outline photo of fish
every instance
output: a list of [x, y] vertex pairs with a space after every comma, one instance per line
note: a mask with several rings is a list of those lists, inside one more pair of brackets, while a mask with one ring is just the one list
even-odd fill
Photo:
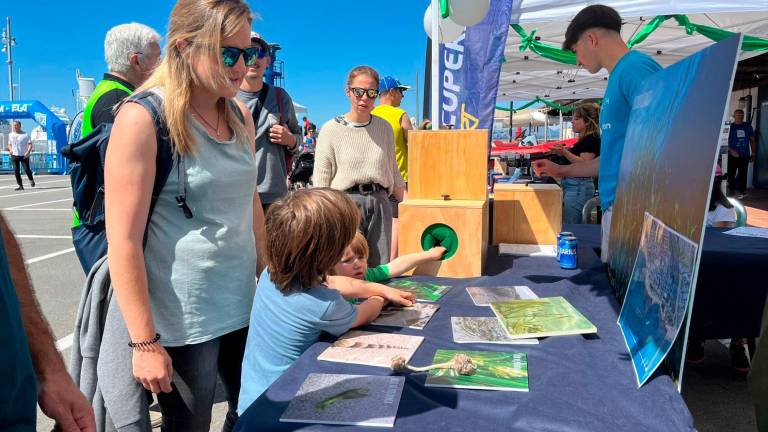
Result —
[[438, 309], [440, 305], [429, 303], [416, 303], [409, 307], [388, 306], [384, 308], [378, 317], [371, 324], [376, 325], [398, 327], [404, 327], [422, 330]]
[[405, 378], [400, 376], [377, 376], [357, 375], [310, 373], [279, 420], [284, 422], [393, 427], [403, 389]]

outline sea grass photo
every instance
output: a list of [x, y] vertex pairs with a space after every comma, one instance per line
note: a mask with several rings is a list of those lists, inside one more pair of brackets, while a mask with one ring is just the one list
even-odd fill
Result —
[[517, 300], [505, 302], [492, 303], [491, 308], [498, 318], [509, 337], [513, 339], [591, 333], [597, 332], [596, 327], [563, 297], [546, 297], [548, 298]]
[[470, 357], [472, 361], [477, 367], [475, 373], [471, 375], [460, 375], [452, 368], [436, 369], [430, 370], [425, 385], [429, 387], [443, 387], [528, 392], [528, 368], [527, 357], [525, 353], [449, 350], [439, 349], [436, 353], [432, 363], [439, 363], [448, 362], [458, 354], [464, 354]]

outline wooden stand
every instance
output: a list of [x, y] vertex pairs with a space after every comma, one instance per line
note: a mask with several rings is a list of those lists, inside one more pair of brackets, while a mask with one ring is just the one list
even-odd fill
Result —
[[557, 234], [562, 230], [562, 190], [558, 185], [550, 184], [495, 184], [494, 189], [494, 214], [493, 245], [501, 243], [524, 244], [555, 245]]
[[418, 267], [413, 273], [417, 274], [450, 277], [469, 277], [482, 275], [488, 242], [489, 222], [487, 191], [487, 130], [460, 130], [456, 131], [410, 131], [409, 136], [409, 183], [408, 200], [399, 205], [399, 253], [403, 255], [423, 251], [421, 241], [424, 231], [433, 224], [444, 224], [454, 230], [458, 238], [458, 248], [454, 256], [445, 260]]
[[449, 259], [418, 266], [412, 274], [425, 275], [435, 275], [449, 277], [459, 277], [480, 276], [484, 269], [489, 230], [487, 201], [473, 200], [450, 201], [436, 200], [409, 200], [399, 205], [399, 220], [400, 226], [399, 247], [401, 254], [411, 253], [421, 251], [421, 236], [429, 226], [438, 223], [445, 224], [454, 230], [458, 237], [458, 248], [456, 254]]

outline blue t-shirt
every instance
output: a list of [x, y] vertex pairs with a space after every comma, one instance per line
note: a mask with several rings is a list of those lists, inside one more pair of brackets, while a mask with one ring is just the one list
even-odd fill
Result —
[[343, 298], [339, 292], [323, 285], [313, 287], [303, 292], [297, 292], [287, 295], [282, 294], [270, 279], [268, 271], [264, 270], [259, 280], [254, 299], [242, 368], [238, 413], [242, 414], [304, 351], [319, 339], [322, 332], [326, 332], [338, 337], [348, 331], [357, 317], [357, 309]]
[[748, 123], [743, 122], [740, 124], [731, 124], [730, 127], [728, 143], [729, 148], [735, 150], [741, 158], [750, 157], [750, 140], [754, 133], [752, 126]]
[[660, 65], [646, 54], [636, 51], [630, 51], [619, 60], [610, 75], [604, 96], [600, 116], [600, 125], [602, 130], [599, 167], [599, 181], [598, 185], [601, 202], [601, 206], [604, 210], [610, 208], [614, 201], [628, 122], [632, 104], [641, 83], [649, 76], [662, 69]]
[[2, 241], [0, 238], [0, 348], [0, 381], [2, 388], [0, 392], [0, 430], [5, 432], [28, 431], [35, 430], [36, 422], [37, 384], [21, 316], [19, 303], [14, 284], [11, 278], [6, 252]]

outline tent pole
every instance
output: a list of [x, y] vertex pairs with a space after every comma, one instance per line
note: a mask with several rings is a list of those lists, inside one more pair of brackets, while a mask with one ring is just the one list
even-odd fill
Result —
[[509, 141], [511, 142], [513, 141], [515, 137], [513, 134], [514, 126], [513, 128], [514, 110], [514, 102], [510, 100], [510, 104], [509, 109], [510, 107], [509, 116], [509, 124], [510, 122], [509, 133], [510, 138]]
[[432, 24], [431, 34], [432, 34], [431, 43], [431, 96], [431, 122], [432, 130], [438, 130], [441, 122], [439, 104], [439, 63], [440, 57], [439, 53], [440, 35], [439, 23], [440, 21], [440, 8], [438, 0], [431, 0]]
[[416, 112], [416, 125], [414, 125], [414, 128], [418, 129], [418, 125], [420, 124], [419, 101], [419, 73], [417, 69], [416, 74], [416, 90], [415, 94], [416, 94], [415, 98]]

